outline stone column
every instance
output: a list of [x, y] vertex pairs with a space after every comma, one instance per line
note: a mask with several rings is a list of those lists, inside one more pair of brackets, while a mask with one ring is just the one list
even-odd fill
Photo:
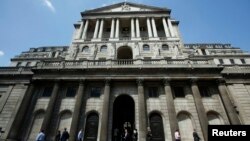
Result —
[[86, 39], [87, 32], [89, 23], [89, 20], [86, 20], [84, 27], [83, 34], [82, 35], [82, 39]]
[[167, 23], [166, 22], [166, 18], [164, 16], [162, 19], [163, 24], [166, 37], [170, 37], [170, 36]]
[[77, 136], [78, 124], [80, 116], [81, 110], [82, 105], [84, 96], [84, 80], [81, 80], [79, 84], [79, 86], [76, 96], [75, 100], [76, 99], [74, 111], [72, 116], [72, 120], [70, 130], [70, 136], [69, 141], [75, 141]]
[[77, 32], [77, 36], [76, 39], [81, 39], [81, 38], [83, 31], [84, 21], [82, 21], [80, 27]]
[[207, 131], [208, 125], [208, 121], [206, 112], [202, 101], [202, 97], [201, 97], [197, 83], [197, 80], [191, 80], [191, 87], [193, 95], [196, 108], [202, 131], [205, 141], [207, 141], [208, 129]]
[[170, 33], [171, 37], [175, 37], [174, 31], [171, 20], [168, 18], [167, 21], [168, 21], [168, 25], [170, 30]]
[[136, 37], [139, 38], [140, 38], [140, 29], [139, 22], [139, 18], [136, 18]]
[[135, 33], [134, 22], [134, 18], [131, 18], [131, 37], [134, 38], [135, 37]]
[[111, 29], [110, 38], [114, 38], [114, 29], [115, 23], [115, 19], [112, 19], [111, 25]]
[[11, 126], [9, 130], [11, 132], [6, 132], [10, 134], [8, 135], [7, 135], [9, 139], [17, 139], [19, 134], [21, 134], [19, 133], [23, 131], [20, 131], [20, 130], [25, 118], [26, 113], [32, 99], [33, 94], [34, 90], [34, 84], [31, 83], [28, 88], [22, 101], [20, 105], [20, 107], [17, 113], [12, 125]]
[[146, 140], [147, 124], [147, 117], [146, 104], [145, 100], [144, 91], [143, 81], [142, 79], [138, 79], [137, 81], [138, 87], [138, 103], [139, 109], [138, 107], [139, 111], [139, 134], [138, 138], [139, 140], [137, 141], [144, 141]]
[[96, 39], [98, 34], [99, 28], [99, 19], [97, 19], [95, 27], [94, 34], [93, 38]]
[[108, 138], [108, 123], [109, 119], [108, 118], [109, 114], [108, 116], [109, 112], [109, 105], [110, 89], [110, 81], [108, 78], [105, 83], [104, 96], [103, 104], [102, 109], [102, 113], [101, 126], [100, 141], [106, 141], [108, 140], [107, 136]]
[[219, 85], [218, 87], [220, 96], [225, 109], [230, 122], [230, 124], [235, 125], [240, 125], [241, 123], [236, 112], [236, 111], [233, 106], [232, 102], [230, 100], [227, 90], [224, 80], [218, 80], [218, 85]]
[[101, 39], [103, 34], [103, 29], [104, 23], [104, 19], [101, 19], [100, 30], [98, 36], [99, 39]]
[[162, 82], [164, 82], [164, 86], [167, 103], [167, 108], [169, 117], [171, 133], [172, 137], [172, 140], [175, 141], [175, 134], [174, 134], [176, 129], [178, 129], [178, 124], [176, 112], [174, 102], [174, 100], [170, 84], [168, 79], [166, 79]]
[[147, 26], [148, 34], [149, 38], [153, 37], [152, 32], [151, 24], [150, 19], [151, 18], [147, 18]]
[[156, 27], [155, 20], [154, 18], [151, 19], [153, 31], [154, 37], [156, 37], [157, 39], [158, 36]]
[[57, 96], [58, 98], [59, 83], [57, 80], [54, 85], [53, 90], [51, 95], [50, 100], [49, 102], [46, 110], [44, 119], [42, 125], [41, 129], [44, 129], [45, 130], [45, 134], [47, 134], [48, 136], [49, 132], [48, 134], [49, 128], [49, 126], [51, 119], [55, 104], [56, 104]]
[[116, 29], [115, 38], [119, 38], [119, 19], [117, 19], [116, 22]]

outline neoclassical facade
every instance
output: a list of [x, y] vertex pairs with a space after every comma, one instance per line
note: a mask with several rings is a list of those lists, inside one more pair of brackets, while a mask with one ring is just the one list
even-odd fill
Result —
[[57, 131], [66, 128], [70, 134], [70, 141], [75, 141], [79, 130], [84, 128], [85, 141], [118, 141], [124, 128], [138, 129], [138, 141], [146, 141], [148, 129], [152, 131], [152, 141], [174, 141], [174, 131], [179, 128], [183, 141], [193, 141], [192, 130], [196, 129], [202, 140], [207, 141], [207, 126], [215, 124], [250, 124], [250, 54], [228, 44], [184, 44], [178, 28], [178, 22], [170, 16], [171, 10], [166, 8], [162, 8], [126, 2], [116, 4], [82, 12], [82, 19], [74, 25], [75, 30], [70, 46], [51, 46], [32, 48], [11, 59], [10, 67], [0, 67], [0, 119], [1, 139], [5, 141], [34, 141], [40, 129], [44, 129], [47, 141], [53, 141]]

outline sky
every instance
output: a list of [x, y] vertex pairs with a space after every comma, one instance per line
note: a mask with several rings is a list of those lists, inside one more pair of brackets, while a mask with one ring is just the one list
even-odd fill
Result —
[[[31, 47], [54, 46], [70, 45], [74, 29], [73, 24], [81, 19], [80, 12], [87, 10], [121, 2], [125, 0], [0, 0], [0, 66], [6, 66], [10, 65], [10, 59], [24, 51], [28, 51]], [[229, 43], [235, 47], [239, 47], [245, 51], [250, 51], [250, 0], [128, 0], [126, 1], [167, 8], [172, 10], [171, 15], [173, 19], [180, 21], [179, 27], [184, 43]]]

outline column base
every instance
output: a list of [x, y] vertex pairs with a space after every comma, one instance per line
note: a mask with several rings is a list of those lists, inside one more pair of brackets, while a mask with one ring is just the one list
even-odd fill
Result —
[[102, 41], [102, 39], [93, 39], [90, 41]]
[[142, 39], [139, 37], [135, 37], [137, 38], [131, 38], [131, 40], [136, 41], [138, 41]]
[[119, 38], [110, 38], [109, 41], [119, 41]]
[[149, 38], [149, 40], [160, 40], [160, 38], [158, 37], [153, 37]]

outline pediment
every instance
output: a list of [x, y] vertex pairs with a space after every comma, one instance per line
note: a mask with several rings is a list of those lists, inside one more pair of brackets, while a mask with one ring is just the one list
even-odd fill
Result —
[[121, 12], [132, 12], [149, 11], [167, 11], [165, 10], [169, 11], [170, 10], [166, 8], [162, 8], [150, 6], [139, 4], [137, 4], [129, 2], [121, 2], [123, 3], [118, 3], [113, 5], [101, 7], [101, 8], [94, 9], [85, 11], [84, 13], [104, 13]]

